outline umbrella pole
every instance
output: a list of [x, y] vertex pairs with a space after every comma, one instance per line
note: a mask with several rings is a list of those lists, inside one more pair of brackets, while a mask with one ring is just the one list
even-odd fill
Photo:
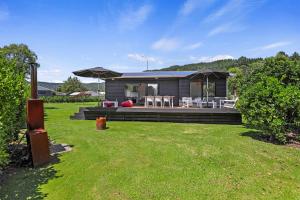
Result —
[[206, 92], [207, 100], [206, 98], [207, 102], [207, 108], [208, 106], [208, 76], [206, 76]]
[[97, 90], [98, 94], [98, 105], [100, 108], [100, 77], [98, 77], [98, 92]]

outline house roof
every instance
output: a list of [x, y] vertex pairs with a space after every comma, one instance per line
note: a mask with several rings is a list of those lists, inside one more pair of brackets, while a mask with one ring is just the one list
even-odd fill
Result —
[[142, 72], [124, 73], [120, 76], [115, 78], [119, 79], [132, 78], [178, 78], [191, 77], [194, 75], [202, 74], [203, 75], [218, 74], [222, 74], [228, 76], [228, 72], [218, 70], [204, 69], [205, 70], [193, 71], [158, 71]]
[[140, 72], [128, 73], [124, 73], [119, 77], [115, 77], [118, 78], [181, 78], [186, 77], [195, 73], [197, 71], [152, 71], [150, 72]]

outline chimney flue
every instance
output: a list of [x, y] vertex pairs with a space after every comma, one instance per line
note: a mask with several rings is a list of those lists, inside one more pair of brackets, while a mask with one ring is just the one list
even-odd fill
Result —
[[37, 99], [37, 95], [38, 97], [37, 92], [37, 70], [36, 65], [35, 63], [31, 63], [31, 99]]

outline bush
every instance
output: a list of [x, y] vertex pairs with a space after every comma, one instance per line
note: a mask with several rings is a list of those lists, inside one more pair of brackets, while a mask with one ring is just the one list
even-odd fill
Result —
[[[47, 97], [39, 97], [46, 103], [61, 103], [78, 102], [97, 102], [99, 101], [99, 97], [85, 96], [74, 97], [72, 96], [49, 96]], [[104, 98], [100, 97], [100, 100]]]
[[25, 70], [16, 67], [16, 62], [12, 60], [7, 59], [0, 55], [0, 99], [1, 103], [0, 110], [0, 167], [7, 163], [7, 151], [8, 143], [15, 139], [24, 123], [24, 109], [26, 100], [27, 90], [27, 84], [25, 80]]
[[264, 61], [257, 63], [253, 65], [250, 72], [244, 78], [240, 92], [240, 99], [238, 103], [238, 107], [242, 114], [247, 125], [263, 131], [272, 140], [276, 140], [282, 143], [286, 143], [287, 141], [288, 131], [294, 131], [289, 129], [289, 125], [299, 122], [300, 118], [300, 88], [299, 84], [300, 74], [300, 62], [292, 61], [287, 57], [281, 54], [274, 57], [265, 59]]

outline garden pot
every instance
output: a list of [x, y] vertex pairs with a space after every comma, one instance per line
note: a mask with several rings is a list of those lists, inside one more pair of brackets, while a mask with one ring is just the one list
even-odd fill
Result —
[[106, 117], [98, 117], [100, 118], [96, 118], [96, 129], [98, 130], [102, 130], [106, 129]]

